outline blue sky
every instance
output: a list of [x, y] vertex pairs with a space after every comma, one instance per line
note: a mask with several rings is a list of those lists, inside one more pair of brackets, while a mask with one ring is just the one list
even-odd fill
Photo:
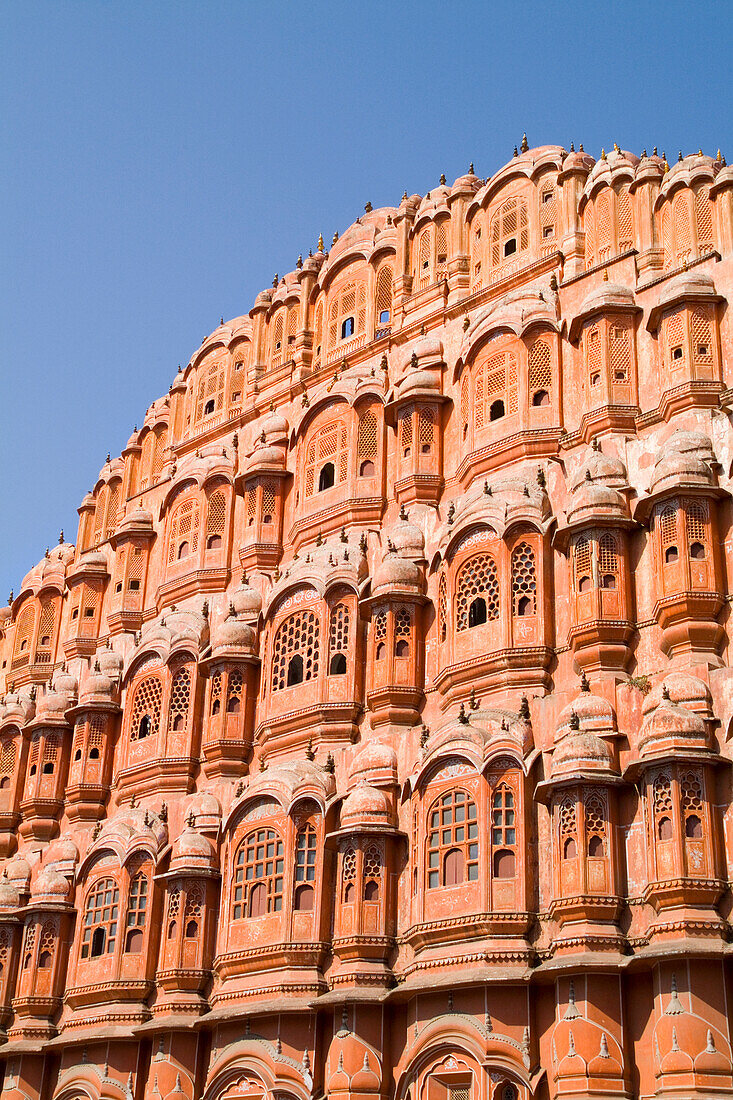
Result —
[[487, 2], [216, 2], [22, 2], [0, 6], [0, 129], [4, 163], [0, 179], [0, 215], [3, 261], [0, 267], [0, 599], [13, 588], [63, 529], [75, 539], [78, 503], [94, 482], [108, 450], [119, 454], [133, 427], [218, 320], [247, 312], [257, 292], [315, 245], [321, 230], [327, 243], [360, 214], [365, 203], [397, 203], [404, 189], [425, 193], [444, 171], [450, 182], [474, 161], [478, 175], [490, 175], [507, 161], [525, 129], [531, 144], [582, 142], [595, 155], [615, 142], [637, 152], [656, 145], [671, 157], [680, 149], [732, 154], [730, 81], [731, 7], [727, 2]]

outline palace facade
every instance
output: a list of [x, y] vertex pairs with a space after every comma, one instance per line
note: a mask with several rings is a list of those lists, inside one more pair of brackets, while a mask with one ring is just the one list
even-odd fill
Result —
[[731, 624], [733, 409], [733, 169], [700, 151], [668, 165], [665, 156], [528, 146], [488, 179], [469, 174], [363, 215], [258, 295], [251, 309], [208, 335], [81, 501], [75, 545], [62, 538], [23, 579], [0, 616], [0, 1047], [3, 1100], [684, 1100], [733, 1096], [733, 841]]

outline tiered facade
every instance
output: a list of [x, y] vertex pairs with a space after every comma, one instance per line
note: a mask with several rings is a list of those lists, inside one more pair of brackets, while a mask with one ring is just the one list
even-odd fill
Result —
[[731, 627], [733, 407], [733, 171], [718, 157], [588, 153], [526, 144], [488, 181], [470, 173], [392, 208], [373, 209], [258, 296], [251, 310], [208, 336], [81, 503], [76, 545], [62, 539], [27, 575], [0, 616], [0, 1003], [2, 1100], [523, 1100], [733, 1097]]

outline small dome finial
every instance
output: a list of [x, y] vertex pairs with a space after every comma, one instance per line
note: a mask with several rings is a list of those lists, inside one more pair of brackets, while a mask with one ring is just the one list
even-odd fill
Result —
[[372, 212], [373, 208], [371, 201], [367, 201], [364, 208], [365, 209], [365, 213], [369, 213]]
[[339, 236], [338, 231], [335, 231], [332, 238], [332, 246], [336, 244], [338, 242]]
[[579, 717], [576, 711], [572, 710], [570, 715], [569, 722], [569, 726], [570, 730], [574, 731], [578, 731], [580, 728], [580, 722]]
[[524, 131], [520, 148], [522, 153], [526, 153], [529, 149], [529, 147], [526, 133]]
[[322, 233], [320, 233], [318, 240], [317, 249], [319, 253], [324, 253], [324, 243]]
[[441, 173], [440, 180], [440, 185], [445, 185], [446, 183], [446, 177], [444, 173]]
[[469, 165], [469, 173], [470, 175], [474, 175], [474, 164], [472, 161]]

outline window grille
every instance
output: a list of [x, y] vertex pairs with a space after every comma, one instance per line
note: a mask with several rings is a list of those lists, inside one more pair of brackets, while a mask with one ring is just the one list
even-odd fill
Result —
[[9, 739], [3, 742], [0, 752], [0, 776], [7, 777], [12, 776], [15, 767], [16, 755], [16, 746], [14, 741]]
[[170, 730], [186, 729], [187, 724], [191, 693], [191, 679], [189, 670], [185, 668], [180, 668], [172, 679], [168, 721]]
[[698, 188], [695, 194], [695, 212], [698, 248], [698, 253], [703, 253], [714, 249], [714, 244], [711, 201], [709, 195], [709, 188], [703, 186]]
[[354, 900], [354, 886], [356, 878], [356, 854], [355, 850], [351, 845], [343, 850], [341, 871], [342, 879], [343, 898], [346, 903]]
[[208, 539], [212, 536], [219, 536], [223, 535], [225, 529], [226, 515], [226, 498], [223, 491], [219, 490], [211, 495], [208, 502], [207, 523], [206, 535], [208, 545]]
[[348, 651], [349, 639], [349, 607], [344, 603], [338, 603], [331, 609], [330, 616], [329, 643], [329, 658], [331, 661], [336, 654], [346, 655]]
[[585, 578], [591, 579], [591, 545], [587, 538], [582, 536], [576, 541], [574, 552], [574, 562], [575, 584], [576, 590], [580, 590], [581, 581]]
[[196, 396], [195, 417], [196, 423], [220, 411], [223, 406], [224, 392], [225, 366], [222, 361], [217, 361], [207, 367], [203, 367], [199, 379]]
[[147, 736], [155, 736], [158, 732], [160, 721], [163, 687], [161, 679], [157, 676], [151, 676], [141, 680], [135, 689], [131, 712], [130, 739], [134, 740]]
[[526, 203], [516, 196], [507, 199], [493, 217], [491, 225], [491, 251], [492, 267], [497, 267], [507, 259], [529, 248], [529, 227]]
[[262, 828], [254, 831], [244, 838], [237, 851], [233, 887], [233, 919], [237, 920], [250, 916], [260, 916], [268, 913], [281, 911], [282, 905], [284, 870], [284, 855], [282, 839], [273, 829]]
[[478, 829], [476, 805], [466, 792], [458, 789], [446, 793], [434, 802], [429, 814], [428, 853], [428, 888], [449, 885], [457, 885], [462, 881], [478, 881]]
[[710, 320], [708, 314], [700, 309], [695, 309], [692, 315], [691, 333], [692, 343], [692, 357], [697, 366], [713, 367], [713, 358], [712, 335]]
[[159, 430], [154, 433], [154, 450], [152, 462], [152, 480], [154, 483], [158, 481], [161, 475], [164, 461], [166, 446], [166, 434], [165, 430]]
[[243, 678], [242, 674], [239, 670], [235, 670], [230, 673], [228, 680], [227, 707], [227, 713], [239, 713], [241, 705], [243, 690]]
[[672, 544], [677, 544], [677, 508], [669, 504], [658, 513], [658, 518], [661, 544], [663, 550]]
[[655, 777], [653, 784], [653, 806], [655, 815], [671, 815], [673, 806], [672, 799], [671, 779], [667, 773], [661, 773]]
[[15, 657], [12, 665], [16, 666], [21, 663], [28, 663], [30, 645], [35, 619], [35, 609], [32, 603], [23, 608], [17, 619], [14, 646]]
[[432, 452], [434, 440], [435, 415], [432, 408], [425, 406], [421, 406], [418, 411], [418, 434], [419, 438], [420, 452], [424, 454]]
[[303, 609], [290, 616], [281, 623], [276, 633], [273, 648], [272, 691], [281, 690], [287, 686], [288, 665], [291, 658], [297, 654], [303, 659], [303, 681], [317, 678], [319, 662], [319, 637], [320, 625], [317, 615], [311, 610]]
[[181, 502], [174, 512], [171, 518], [168, 559], [169, 564], [196, 553], [198, 548], [199, 528], [199, 502], [194, 498], [190, 498]]
[[438, 608], [439, 630], [440, 641], [445, 643], [447, 635], [447, 622], [448, 618], [447, 599], [447, 585], [445, 575], [442, 573], [439, 581], [438, 600]]
[[489, 554], [482, 554], [472, 557], [462, 568], [457, 579], [456, 610], [456, 628], [459, 632], [469, 627], [469, 609], [474, 600], [479, 597], [485, 599], [487, 620], [496, 620], [499, 616], [499, 586], [497, 568], [494, 560]]
[[611, 376], [612, 383], [627, 383], [630, 377], [631, 353], [630, 329], [620, 326], [612, 326], [610, 330], [610, 342], [609, 353]]
[[672, 210], [675, 244], [675, 260], [678, 265], [692, 256], [692, 247], [690, 217], [690, 210], [686, 192], [679, 192], [673, 200]]
[[517, 545], [512, 552], [511, 559], [513, 611], [514, 615], [534, 615], [536, 611], [536, 601], [537, 589], [535, 555], [534, 551], [528, 543], [522, 542]]
[[[607, 812], [603, 797], [597, 792], [588, 792], [585, 797], [585, 820], [586, 842], [589, 848], [589, 854], [593, 854], [594, 846], [590, 842], [593, 837], [598, 837], [605, 841]], [[600, 850], [599, 855], [604, 853]]]
[[616, 204], [617, 212], [618, 252], [624, 252], [634, 247], [632, 208], [628, 186], [624, 186], [618, 191]]
[[707, 521], [708, 517], [706, 505], [702, 502], [698, 501], [689, 501], [685, 507], [686, 529], [687, 533], [688, 545], [698, 542], [705, 546], [707, 539]]
[[678, 313], [667, 318], [665, 327], [668, 358], [671, 368], [677, 371], [683, 367], [687, 358], [686, 341], [682, 315]]
[[85, 912], [81, 951], [81, 959], [106, 954], [113, 954], [115, 949], [119, 909], [119, 889], [112, 877], [98, 881], [88, 896]]
[[373, 412], [367, 412], [359, 419], [358, 440], [358, 445], [357, 449], [359, 458], [368, 458], [372, 459], [376, 458], [377, 452], [377, 418]]
[[528, 379], [530, 399], [539, 391], [545, 391], [549, 396], [552, 391], [552, 356], [549, 344], [543, 340], [536, 340], [530, 349], [528, 359]]
[[586, 269], [592, 267], [595, 263], [595, 222], [593, 204], [588, 202], [585, 209], [584, 216], [585, 242]]
[[140, 873], [134, 876], [130, 884], [126, 921], [126, 927], [128, 931], [135, 928], [141, 928], [145, 927], [148, 896], [148, 880], [144, 873]]
[[378, 271], [376, 283], [375, 308], [376, 325], [388, 324], [391, 319], [393, 284], [393, 274], [392, 267], [388, 264], [383, 264]]
[[591, 390], [600, 385], [602, 377], [602, 362], [601, 343], [600, 332], [596, 326], [585, 332], [585, 339], [587, 376]]
[[698, 814], [702, 812], [703, 806], [703, 791], [701, 775], [697, 772], [689, 771], [680, 776], [680, 793], [683, 812], [686, 815], [693, 812]]
[[55, 620], [55, 606], [52, 600], [46, 600], [41, 604], [35, 658], [36, 663], [47, 663], [51, 661], [51, 651], [53, 643]]
[[607, 533], [601, 536], [598, 546], [599, 562], [599, 571], [602, 576], [613, 575], [615, 578], [618, 574], [618, 551], [616, 539], [612, 534]]
[[308, 443], [306, 454], [305, 489], [306, 496], [312, 496], [318, 487], [319, 473], [324, 463], [331, 461], [334, 469], [334, 485], [346, 480], [348, 465], [348, 431], [342, 421], [336, 421], [318, 430]]
[[613, 193], [610, 188], [605, 188], [598, 196], [595, 203], [596, 213], [596, 246], [598, 261], [603, 262], [611, 256], [614, 250], [613, 243], [612, 197]]
[[308, 824], [298, 832], [296, 843], [296, 856], [295, 879], [297, 883], [315, 881], [317, 841], [316, 831], [312, 824]]

